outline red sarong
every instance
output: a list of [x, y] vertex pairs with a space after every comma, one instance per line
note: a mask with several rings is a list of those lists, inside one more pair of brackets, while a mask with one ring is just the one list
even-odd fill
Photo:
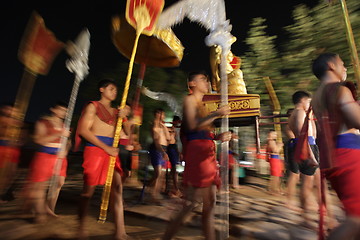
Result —
[[215, 145], [213, 140], [201, 139], [197, 139], [193, 140], [188, 140], [186, 146], [186, 151], [184, 156], [185, 162], [185, 167], [183, 175], [183, 183], [185, 186], [202, 187], [208, 187], [214, 184], [216, 184], [218, 188], [220, 185], [220, 179], [219, 177], [215, 151]]
[[20, 149], [16, 147], [6, 146], [0, 146], [0, 168], [4, 167], [6, 163], [6, 162], [19, 163], [20, 151]]
[[[57, 155], [55, 154], [50, 154], [42, 152], [36, 152], [36, 153], [30, 165], [29, 174], [29, 181], [34, 182], [43, 182], [49, 180], [54, 174], [54, 167], [57, 159]], [[60, 175], [66, 177], [66, 172], [68, 163], [66, 158], [62, 159], [62, 165]]]
[[283, 169], [283, 165], [282, 161], [279, 157], [278, 155], [270, 155], [268, 161], [270, 165], [270, 172], [271, 176], [281, 177], [282, 175]]
[[[82, 166], [84, 169], [84, 181], [86, 185], [90, 186], [101, 185], [105, 184], [108, 171], [109, 165], [110, 156], [102, 149], [98, 147], [94, 146], [86, 146], [84, 150], [84, 160]], [[119, 157], [117, 155], [115, 165], [115, 170], [121, 174], [122, 174], [122, 171]]]
[[[360, 163], [359, 159], [360, 153], [360, 136], [353, 134], [344, 134], [338, 136], [337, 148], [335, 152], [334, 165], [332, 168], [324, 170], [323, 171], [327, 179], [330, 181], [331, 185], [336, 192], [344, 207], [344, 209], [347, 215], [360, 217], [360, 186], [359, 182], [360, 170]], [[343, 146], [339, 147], [340, 143]]]

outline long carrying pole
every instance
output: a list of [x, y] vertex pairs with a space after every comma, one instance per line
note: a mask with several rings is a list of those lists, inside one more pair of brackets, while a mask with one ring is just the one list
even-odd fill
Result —
[[[279, 115], [281, 110], [281, 107], [275, 91], [269, 77], [264, 77], [263, 79], [265, 83], [267, 89], [273, 106], [273, 114], [275, 115]], [[281, 129], [280, 118], [276, 117], [272, 120], [274, 121], [274, 126], [275, 130], [277, 133], [277, 142], [282, 142], [282, 134]]]
[[[221, 227], [221, 231], [219, 232], [221, 240], [229, 238], [229, 197], [228, 174], [228, 166], [229, 142], [227, 141], [221, 143], [221, 149], [220, 162], [221, 166], [220, 169], [220, 173], [222, 184], [221, 183], [220, 204], [220, 211], [222, 222]], [[228, 104], [228, 86], [226, 70], [227, 58], [225, 49], [222, 49], [220, 66], [221, 82], [221, 105], [223, 106]], [[229, 131], [229, 125], [228, 116], [224, 116], [221, 121], [221, 133]]]
[[[360, 86], [360, 67], [358, 55], [356, 46], [349, 16], [347, 7], [346, 2], [345, 0], [340, 0], [341, 5], [344, 19], [346, 27], [346, 34], [351, 55], [352, 63], [353, 65], [355, 78], [357, 82], [358, 86]], [[357, 91], [360, 91], [359, 87]]]
[[[58, 179], [60, 174], [62, 164], [64, 156], [60, 155], [65, 152], [67, 148], [68, 142], [68, 137], [62, 136], [61, 135], [60, 146], [57, 158], [54, 169], [54, 173], [52, 178], [50, 184], [48, 195], [48, 199], [51, 199], [56, 191]], [[69, 131], [72, 119], [74, 109], [79, 89], [80, 83], [82, 79], [77, 75], [76, 75], [71, 93], [69, 102], [68, 107], [64, 121], [64, 126], [65, 130]]]
[[[112, 182], [116, 157], [110, 156], [108, 172], [105, 184], [102, 195], [102, 201], [100, 209], [100, 213], [98, 221], [100, 223], [105, 223], [106, 220], [108, 207], [110, 196]], [[125, 84], [122, 100], [120, 106], [120, 110], [125, 107], [129, 89], [130, 85], [130, 81], [133, 67], [135, 56], [138, 44], [138, 41], [142, 31], [137, 29], [137, 31], [133, 49], [129, 64], [129, 67], [126, 79]], [[122, 127], [122, 122], [123, 118], [118, 117], [113, 144], [112, 146], [116, 148], [119, 144], [120, 134]]]

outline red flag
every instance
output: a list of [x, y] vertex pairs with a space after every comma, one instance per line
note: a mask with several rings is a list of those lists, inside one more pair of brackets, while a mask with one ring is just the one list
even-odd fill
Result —
[[65, 44], [62, 42], [57, 40], [54, 34], [46, 28], [43, 18], [36, 12], [33, 12], [32, 16], [31, 16], [23, 36], [19, 47], [18, 56], [20, 61], [31, 71], [38, 74], [46, 75], [48, 72], [54, 59], [60, 51], [61, 51]]
[[129, 0], [127, 1], [126, 12], [126, 18], [130, 25], [132, 25], [136, 30], [139, 24], [136, 20], [143, 19], [144, 16], [138, 16], [139, 13], [141, 8], [146, 8], [150, 18], [150, 22], [149, 23], [144, 29], [142, 33], [147, 35], [150, 36], [153, 34], [157, 20], [161, 13], [164, 6], [164, 0]]

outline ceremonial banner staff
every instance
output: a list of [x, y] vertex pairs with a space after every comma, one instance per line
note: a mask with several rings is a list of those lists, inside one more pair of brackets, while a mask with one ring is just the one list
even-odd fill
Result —
[[[279, 102], [278, 98], [269, 77], [263, 77], [266, 87], [268, 91], [273, 108], [273, 115], [279, 115], [281, 110], [281, 106]], [[274, 123], [274, 128], [277, 133], [277, 142], [282, 142], [282, 134], [281, 129], [280, 118], [278, 117], [274, 117], [273, 121]]]
[[[79, 35], [73, 44], [70, 40], [67, 47], [67, 51], [72, 58], [66, 61], [66, 66], [69, 71], [75, 74], [75, 78], [66, 114], [64, 121], [64, 128], [69, 131], [75, 105], [80, 84], [81, 81], [87, 76], [89, 72], [88, 61], [88, 54], [90, 46], [90, 34], [88, 29], [84, 29]], [[61, 153], [65, 151], [68, 145], [68, 137], [61, 136], [60, 148], [58, 152], [58, 157], [54, 167], [54, 174], [52, 179], [50, 183], [48, 194], [48, 199], [51, 199], [56, 190], [56, 187], [60, 173], [62, 164], [62, 160]]]
[[[38, 74], [46, 75], [50, 69], [54, 59], [62, 49], [64, 47], [64, 43], [57, 40], [54, 34], [46, 28], [43, 18], [36, 12], [33, 12], [27, 25], [18, 50], [18, 57], [25, 67], [24, 71], [16, 97], [14, 106], [17, 111], [13, 111], [12, 117], [16, 118], [21, 121], [24, 121], [34, 84]], [[20, 128], [7, 128], [5, 134], [15, 141], [18, 139], [20, 132]], [[6, 170], [6, 163], [0, 173], [0, 183], [4, 182], [2, 179]], [[11, 158], [8, 155], [6, 159]]]
[[[134, 44], [129, 64], [128, 72], [126, 77], [124, 90], [120, 106], [120, 110], [125, 107], [128, 93], [133, 66], [136, 52], [139, 38], [141, 34], [145, 34], [150, 36], [153, 34], [155, 25], [159, 15], [163, 8], [164, 4], [164, 0], [147, 0], [143, 1], [137, 0], [128, 0], [126, 8], [126, 17], [129, 22], [136, 30], [136, 35]], [[103, 223], [105, 222], [107, 216], [107, 212], [109, 201], [112, 181], [116, 157], [111, 156], [106, 180], [102, 196], [102, 200], [99, 219], [98, 218], [98, 222]], [[118, 118], [115, 133], [113, 144], [112, 147], [118, 147], [122, 125], [122, 118]]]
[[[140, 64], [140, 67], [137, 80], [137, 84], [134, 98], [132, 102], [132, 107], [134, 124], [132, 125], [133, 129], [130, 131], [133, 133], [130, 138], [130, 143], [132, 143], [135, 138], [139, 139], [139, 130], [142, 123], [142, 114], [143, 110], [142, 106], [139, 102], [141, 90], [143, 83], [145, 73], [147, 66], [160, 67], [175, 67], [179, 65], [183, 55], [183, 47], [180, 41], [172, 31], [171, 28], [159, 30], [157, 28], [151, 36], [143, 35], [139, 37], [138, 47], [134, 61], [136, 63]], [[112, 18], [112, 39], [114, 44], [122, 55], [130, 59], [134, 40], [136, 35], [136, 31], [133, 26], [130, 25], [124, 16], [117, 16]], [[132, 152], [132, 172], [129, 184], [138, 184], [137, 172], [139, 155], [136, 150]]]

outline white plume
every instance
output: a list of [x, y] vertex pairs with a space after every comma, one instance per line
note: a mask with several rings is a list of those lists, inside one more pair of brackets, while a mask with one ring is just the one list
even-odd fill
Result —
[[142, 87], [142, 93], [148, 97], [159, 101], [165, 101], [172, 110], [174, 113], [174, 115], [176, 115], [180, 117], [182, 117], [182, 110], [180, 105], [174, 97], [170, 94], [162, 92], [156, 92], [152, 91], [145, 87]]
[[183, 21], [186, 16], [190, 21], [197, 22], [211, 32], [206, 38], [205, 42], [207, 46], [220, 45], [225, 52], [230, 51], [230, 47], [233, 42], [233, 37], [230, 33], [231, 29], [231, 25], [226, 19], [225, 5], [224, 0], [180, 0], [180, 1], [165, 9], [160, 16], [156, 26], [161, 29], [171, 27], [174, 25], [179, 24]]

